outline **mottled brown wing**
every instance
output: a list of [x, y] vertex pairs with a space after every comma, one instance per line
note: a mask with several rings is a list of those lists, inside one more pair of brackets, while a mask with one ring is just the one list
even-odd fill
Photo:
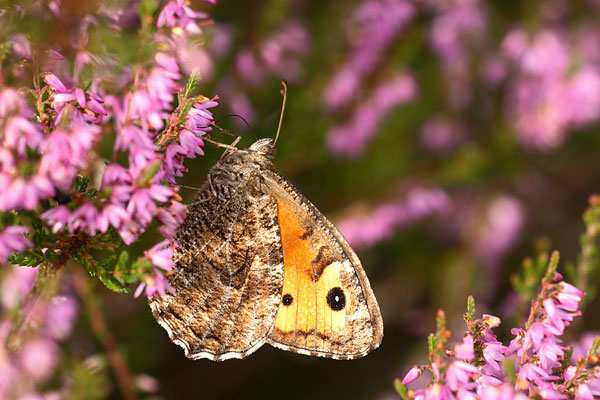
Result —
[[187, 357], [193, 359], [207, 358], [218, 361], [234, 358], [243, 358], [256, 350], [264, 343], [273, 324], [280, 300], [283, 277], [282, 255], [277, 218], [277, 207], [274, 199], [262, 191], [260, 182], [256, 179], [231, 192], [225, 191], [229, 199], [225, 200], [215, 194], [210, 185], [206, 185], [205, 190], [189, 208], [188, 215], [178, 232], [174, 257], [177, 268], [168, 278], [176, 293], [151, 299], [150, 304], [153, 314], [161, 326], [165, 328], [171, 340], [183, 348]]
[[268, 342], [275, 347], [304, 354], [340, 359], [355, 359], [363, 356], [380, 345], [383, 334], [383, 324], [379, 308], [365, 273], [356, 255], [335, 227], [307, 200], [282, 178], [273, 172], [267, 172], [265, 178], [271, 195], [276, 199], [284, 259], [284, 281], [281, 302], [273, 329], [269, 336]]

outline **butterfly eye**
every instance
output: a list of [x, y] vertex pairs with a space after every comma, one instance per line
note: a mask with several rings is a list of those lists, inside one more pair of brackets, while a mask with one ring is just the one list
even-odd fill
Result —
[[282, 303], [286, 306], [288, 306], [292, 304], [293, 302], [293, 297], [288, 293], [287, 293], [283, 296], [282, 301]]
[[341, 310], [345, 307], [346, 303], [345, 295], [343, 290], [339, 287], [335, 287], [330, 289], [327, 295], [327, 303], [332, 310], [337, 311]]

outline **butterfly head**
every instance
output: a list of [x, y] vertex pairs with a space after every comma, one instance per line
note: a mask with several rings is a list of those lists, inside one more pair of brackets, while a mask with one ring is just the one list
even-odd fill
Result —
[[249, 148], [249, 152], [255, 152], [265, 156], [268, 158], [272, 158], [274, 154], [275, 150], [275, 141], [271, 138], [262, 138], [253, 143]]

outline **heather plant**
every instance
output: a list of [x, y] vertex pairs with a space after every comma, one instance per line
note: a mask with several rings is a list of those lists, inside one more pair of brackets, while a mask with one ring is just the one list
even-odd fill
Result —
[[[598, 343], [600, 201], [594, 195], [600, 186], [598, 159], [600, 110], [600, 1], [535, 0], [520, 2], [497, 0], [318, 0], [219, 2], [208, 0], [0, 1], [0, 399], [203, 398], [513, 398], [600, 398]], [[145, 299], [172, 291], [165, 277], [173, 270], [171, 241], [208, 169], [221, 154], [218, 143], [229, 143], [242, 134], [240, 147], [273, 134], [280, 108], [279, 80], [289, 82], [288, 105], [274, 163], [341, 230], [360, 257], [382, 309], [385, 331], [382, 347], [360, 361], [335, 363], [262, 349], [245, 360], [216, 364], [187, 361], [151, 317]], [[562, 262], [550, 255], [549, 248], [561, 250]], [[430, 332], [428, 352], [422, 350], [424, 338]]]
[[[412, 367], [402, 380], [396, 381], [396, 388], [403, 399], [420, 399], [437, 398], [441, 399], [462, 398], [500, 399], [525, 398], [560, 399], [567, 398], [592, 399], [600, 395], [600, 368], [599, 359], [600, 337], [584, 338], [576, 353], [573, 345], [567, 345], [563, 338], [565, 331], [580, 314], [584, 292], [564, 281], [562, 275], [557, 272], [559, 256], [557, 251], [552, 256], [540, 284], [539, 292], [532, 301], [528, 317], [523, 325], [511, 329], [512, 339], [506, 345], [499, 341], [493, 329], [499, 327], [501, 318], [486, 314], [476, 319], [475, 299], [468, 297], [467, 310], [464, 316], [466, 331], [461, 341], [451, 348], [448, 344], [451, 334], [446, 325], [446, 317], [442, 310], [438, 311], [436, 321], [437, 329], [428, 339], [430, 364]], [[409, 391], [408, 386], [425, 372], [431, 376], [430, 381], [422, 388]]]
[[[2, 338], [7, 350], [2, 352], [0, 398], [16, 398], [39, 396], [36, 389], [50, 377], [60, 358], [57, 342], [67, 336], [77, 309], [72, 296], [60, 292], [73, 290], [80, 295], [94, 331], [104, 345], [124, 398], [136, 398], [134, 381], [100, 312], [85, 272], [113, 291], [124, 293], [136, 286], [135, 295], [159, 295], [171, 290], [163, 274], [173, 268], [171, 241], [186, 212], [175, 180], [186, 172], [185, 161], [203, 154], [203, 137], [211, 131], [215, 121], [210, 109], [217, 105], [216, 97], [212, 99], [198, 94], [198, 77], [184, 75], [180, 52], [190, 40], [201, 34], [200, 25], [209, 18], [180, 1], [168, 2], [158, 9], [159, 3], [147, 1], [138, 5], [142, 24], [139, 34], [148, 42], [139, 61], [126, 67], [112, 64], [108, 54], [93, 52], [94, 41], [99, 40], [108, 19], [113, 41], [127, 26], [122, 13], [127, 11], [100, 7], [82, 16], [73, 28], [75, 35], [57, 48], [36, 49], [23, 33], [11, 34], [11, 27], [22, 19], [32, 18], [50, 24], [59, 22], [66, 12], [59, 1], [47, 5], [33, 2], [2, 9], [2, 29], [9, 34], [3, 44], [2, 71], [0, 75], [1, 182], [0, 205], [0, 262], [35, 268], [31, 272], [18, 269], [4, 277]], [[83, 398], [81, 382], [72, 381], [46, 396]], [[145, 232], [158, 229], [163, 240], [146, 248], [132, 247]]]
[[[536, 398], [547, 399], [593, 399], [600, 396], [600, 337], [588, 332], [579, 339], [571, 340], [566, 335], [567, 328], [583, 314], [585, 292], [564, 280], [563, 276], [559, 271], [559, 254], [556, 250], [551, 256], [543, 252], [535, 259], [525, 259], [521, 273], [513, 275], [513, 285], [523, 305], [530, 301], [529, 309], [522, 319], [518, 315], [524, 310], [516, 309], [519, 325], [511, 329], [508, 342], [502, 342], [495, 331], [500, 330], [501, 318], [486, 313], [477, 318], [475, 298], [470, 295], [467, 300], [467, 309], [463, 317], [466, 328], [462, 339], [452, 346], [449, 343], [452, 335], [446, 324], [446, 316], [443, 310], [438, 310], [436, 318], [436, 332], [428, 336], [429, 363], [412, 367], [403, 378], [395, 381], [396, 390], [403, 399], [451, 399], [455, 398], [490, 399]], [[597, 197], [592, 197], [585, 218], [587, 229], [581, 240], [582, 249], [577, 265], [569, 265], [566, 269], [571, 277], [582, 287], [587, 287], [586, 282], [592, 268], [596, 268], [595, 258], [599, 204]], [[423, 374], [428, 375], [423, 383]]]

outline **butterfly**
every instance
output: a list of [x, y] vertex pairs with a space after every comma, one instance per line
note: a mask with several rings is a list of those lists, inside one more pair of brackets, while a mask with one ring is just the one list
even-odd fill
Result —
[[277, 348], [303, 354], [338, 359], [354, 359], [364, 356], [380, 345], [383, 335], [383, 323], [380, 310], [366, 275], [356, 254], [339, 232], [317, 208], [276, 171], [272, 161], [276, 139], [264, 138], [255, 142], [247, 150], [231, 146], [211, 169], [197, 197], [189, 207], [187, 217], [178, 229], [174, 246], [173, 258], [176, 268], [167, 278], [176, 292], [149, 299], [152, 313], [174, 343], [182, 347], [187, 357], [193, 359], [205, 358], [216, 361], [245, 357], [267, 343]]

